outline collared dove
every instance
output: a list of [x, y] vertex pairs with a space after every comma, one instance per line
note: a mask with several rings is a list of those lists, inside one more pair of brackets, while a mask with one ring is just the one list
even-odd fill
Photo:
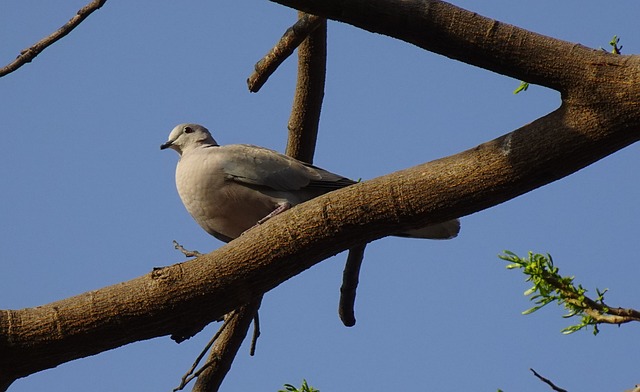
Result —
[[[229, 242], [250, 228], [291, 207], [328, 192], [354, 184], [355, 181], [262, 147], [244, 144], [220, 146], [205, 127], [197, 124], [179, 124], [171, 132], [167, 142], [161, 145], [161, 149], [173, 148], [180, 156], [176, 171], [176, 184], [179, 195], [188, 212], [205, 231], [224, 242]], [[460, 226], [458, 219], [398, 234], [407, 237], [437, 239], [448, 239], [457, 236]]]

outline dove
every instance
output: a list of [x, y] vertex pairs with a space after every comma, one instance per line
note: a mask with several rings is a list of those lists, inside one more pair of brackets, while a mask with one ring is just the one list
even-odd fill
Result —
[[[355, 184], [353, 180], [292, 158], [270, 149], [248, 144], [219, 145], [208, 130], [202, 125], [187, 123], [177, 125], [170, 133], [168, 140], [159, 148], [175, 150], [180, 156], [176, 169], [175, 178], [177, 190], [184, 205], [195, 221], [207, 232], [223, 242], [228, 242], [238, 237], [247, 230], [292, 207], [331, 191]], [[459, 233], [460, 222], [455, 219], [449, 221], [397, 234], [398, 236], [434, 239], [451, 239]]]

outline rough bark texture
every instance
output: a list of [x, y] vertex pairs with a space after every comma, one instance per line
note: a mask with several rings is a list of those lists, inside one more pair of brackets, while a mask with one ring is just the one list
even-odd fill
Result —
[[[324, 93], [326, 62], [326, 41], [327, 25], [326, 20], [322, 20], [320, 24], [298, 48], [298, 64], [297, 85], [288, 126], [289, 133], [286, 154], [302, 161], [312, 163], [316, 144], [321, 109]], [[300, 18], [306, 17], [304, 13], [299, 13]]]
[[225, 246], [198, 259], [156, 270], [142, 277], [35, 308], [0, 311], [0, 386], [7, 386], [16, 378], [66, 362], [140, 340], [177, 333], [205, 325], [328, 257], [355, 245], [374, 240], [393, 233], [466, 215], [493, 206], [568, 175], [640, 139], [640, 57], [610, 54], [542, 36], [484, 18], [437, 1], [356, 0], [344, 1], [285, 0], [282, 4], [293, 4], [305, 11], [350, 23], [363, 28], [404, 39], [426, 49], [520, 79], [555, 88], [562, 92], [563, 103], [559, 109], [513, 132], [458, 154], [381, 177], [331, 193], [287, 211]]
[[400, 39], [432, 52], [508, 76], [561, 91], [572, 85], [583, 83], [585, 75], [591, 72], [587, 69], [584, 55], [591, 56], [598, 51], [576, 44], [541, 35], [467, 11], [442, 1], [433, 0], [272, 0], [271, 1], [330, 19], [347, 23], [362, 29]]

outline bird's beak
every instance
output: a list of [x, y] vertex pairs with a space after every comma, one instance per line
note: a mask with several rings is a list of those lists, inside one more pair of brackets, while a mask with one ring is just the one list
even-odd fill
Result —
[[173, 145], [173, 141], [169, 140], [171, 141], [168, 141], [161, 145], [160, 148], [162, 150], [169, 148]]

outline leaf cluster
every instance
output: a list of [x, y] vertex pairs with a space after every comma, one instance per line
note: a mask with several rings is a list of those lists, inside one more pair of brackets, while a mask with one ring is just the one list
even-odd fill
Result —
[[597, 297], [592, 300], [585, 296], [587, 290], [580, 285], [575, 285], [573, 276], [562, 276], [559, 272], [559, 268], [554, 265], [552, 258], [549, 254], [545, 255], [529, 252], [527, 258], [521, 258], [511, 251], [504, 251], [500, 258], [511, 263], [505, 268], [512, 269], [521, 269], [527, 277], [525, 281], [532, 282], [533, 286], [524, 292], [524, 296], [530, 296], [530, 300], [536, 305], [522, 313], [526, 315], [530, 314], [553, 302], [563, 306], [568, 311], [564, 318], [579, 317], [580, 323], [566, 327], [561, 331], [566, 335], [584, 329], [593, 328], [593, 334], [597, 335], [599, 331], [598, 326], [599, 320], [593, 313], [600, 314], [607, 313], [609, 310], [604, 303], [604, 295], [607, 289], [601, 291], [596, 288]]
[[291, 384], [284, 384], [284, 389], [277, 391], [280, 392], [320, 392], [319, 390], [312, 387], [308, 385], [306, 379], [303, 379], [300, 389], [297, 388]]

